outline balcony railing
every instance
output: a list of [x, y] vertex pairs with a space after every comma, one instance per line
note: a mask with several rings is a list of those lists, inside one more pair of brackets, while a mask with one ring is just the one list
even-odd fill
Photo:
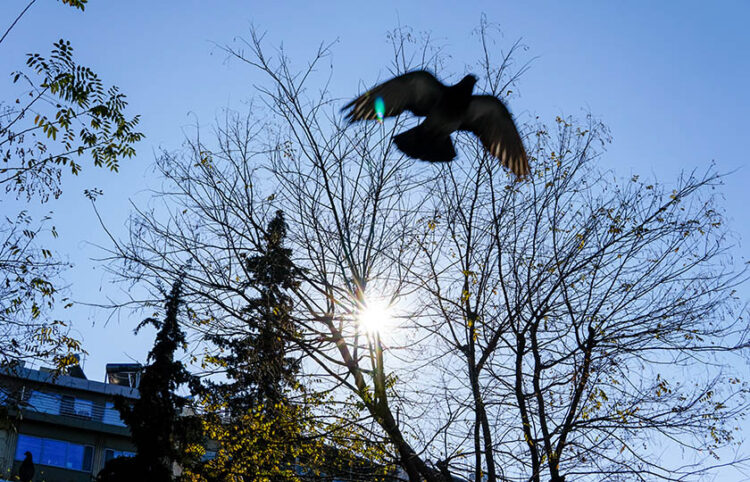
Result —
[[70, 417], [85, 420], [97, 421], [108, 425], [125, 426], [112, 402], [100, 403], [89, 400], [58, 394], [34, 390], [26, 393], [18, 404], [21, 409], [35, 412]]

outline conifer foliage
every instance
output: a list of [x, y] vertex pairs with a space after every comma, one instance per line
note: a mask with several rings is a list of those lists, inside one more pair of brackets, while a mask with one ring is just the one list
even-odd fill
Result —
[[173, 481], [173, 464], [183, 465], [187, 462], [188, 446], [201, 442], [200, 421], [195, 417], [187, 416], [182, 412], [189, 400], [175, 393], [185, 383], [194, 389], [198, 383], [196, 378], [189, 373], [181, 361], [174, 359], [177, 349], [186, 347], [185, 335], [178, 323], [181, 289], [181, 281], [173, 283], [171, 291], [166, 300], [166, 315], [163, 322], [149, 318], [140, 323], [136, 331], [149, 323], [158, 329], [155, 343], [148, 357], [150, 363], [143, 371], [139, 387], [140, 397], [132, 404], [123, 397], [116, 398], [115, 405], [131, 432], [133, 441], [137, 449], [137, 454], [132, 460], [113, 459], [98, 477], [101, 482], [111, 482], [123, 480], [136, 480], [131, 477], [142, 477], [150, 481]]
[[226, 369], [227, 383], [211, 387], [224, 396], [231, 414], [241, 414], [259, 406], [271, 407], [286, 401], [284, 391], [297, 386], [296, 379], [299, 369], [299, 361], [290, 355], [289, 338], [297, 332], [292, 316], [292, 301], [286, 291], [298, 286], [297, 277], [298, 273], [291, 260], [291, 250], [284, 247], [283, 242], [286, 235], [286, 225], [282, 211], [278, 211], [269, 223], [264, 237], [266, 244], [260, 253], [245, 259], [246, 270], [249, 274], [248, 287], [257, 291], [257, 296], [251, 299], [244, 311], [247, 331], [237, 336], [228, 337], [223, 333], [210, 338], [227, 355], [220, 357], [221, 363]]
[[257, 255], [245, 257], [244, 263], [248, 274], [247, 288], [257, 292], [244, 309], [246, 327], [241, 333], [215, 335], [210, 339], [225, 353], [217, 358], [217, 364], [225, 370], [227, 381], [223, 383], [209, 383], [206, 390], [208, 405], [204, 421], [207, 437], [220, 444], [216, 456], [206, 464], [202, 480], [299, 480], [299, 469], [294, 463], [302, 459], [308, 467], [315, 465], [323, 449], [322, 440], [309, 437], [315, 428], [310, 422], [309, 401], [297, 380], [299, 360], [292, 355], [289, 340], [296, 332], [292, 311], [293, 305], [288, 291], [298, 286], [298, 271], [291, 259], [291, 250], [283, 247], [287, 229], [282, 211], [278, 211], [268, 225], [264, 236], [265, 244]]

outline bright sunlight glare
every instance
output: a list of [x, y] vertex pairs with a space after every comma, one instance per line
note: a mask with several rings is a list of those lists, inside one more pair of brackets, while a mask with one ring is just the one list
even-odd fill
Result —
[[392, 318], [389, 305], [385, 301], [379, 300], [368, 300], [359, 315], [359, 323], [361, 328], [368, 333], [382, 333], [392, 322]]

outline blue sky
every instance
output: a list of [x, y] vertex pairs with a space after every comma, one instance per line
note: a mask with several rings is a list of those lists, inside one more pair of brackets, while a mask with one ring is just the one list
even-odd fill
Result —
[[[151, 167], [158, 148], [177, 149], [195, 121], [207, 126], [227, 107], [241, 108], [251, 95], [255, 72], [225, 56], [215, 45], [231, 44], [236, 37], [248, 36], [251, 23], [266, 33], [269, 47], [283, 43], [292, 60], [301, 63], [311, 56], [319, 43], [337, 40], [333, 48], [332, 94], [343, 101], [357, 93], [361, 83], [367, 86], [386, 77], [391, 52], [384, 35], [400, 23], [431, 34], [452, 57], [452, 70], [440, 76], [456, 81], [479, 54], [477, 40], [470, 35], [483, 13], [503, 30], [497, 48], [506, 48], [519, 37], [529, 48], [520, 59], [535, 59], [509, 103], [520, 122], [538, 115], [551, 122], [556, 115], [582, 116], [590, 112], [610, 126], [614, 139], [600, 163], [625, 178], [637, 173], [670, 184], [682, 170], [703, 170], [714, 160], [720, 173], [734, 171], [721, 190], [731, 229], [746, 241], [734, 253], [743, 259], [750, 236], [750, 173], [746, 150], [746, 117], [750, 111], [750, 36], [746, 29], [750, 3], [741, 1], [581, 2], [498, 1], [474, 2], [408, 2], [213, 1], [91, 0], [84, 14], [51, 1], [38, 1], [0, 47], [0, 72], [9, 73], [23, 64], [25, 52], [48, 52], [52, 42], [61, 37], [72, 41], [78, 61], [93, 68], [106, 82], [118, 85], [130, 100], [130, 112], [142, 114], [141, 130], [147, 135], [136, 158], [124, 162], [118, 175], [85, 166], [82, 176], [64, 179], [62, 199], [30, 208], [37, 213], [53, 210], [60, 237], [55, 243], [56, 252], [76, 265], [64, 276], [73, 299], [82, 303], [60, 315], [72, 320], [89, 353], [84, 368], [91, 379], [103, 380], [105, 363], [143, 360], [153, 341], [151, 330], [136, 338], [131, 331], [140, 318], [109, 318], [109, 312], [82, 304], [102, 302], [125, 287], [113, 285], [95, 258], [102, 255], [92, 245], [108, 242], [82, 192], [96, 186], [105, 192], [96, 205], [114, 234], [122, 236], [131, 201], [147, 200], [146, 188], [159, 186]], [[0, 27], [4, 28], [27, 3], [23, 0], [3, 0], [0, 4]], [[5, 73], [0, 79], [0, 92], [12, 88]]]

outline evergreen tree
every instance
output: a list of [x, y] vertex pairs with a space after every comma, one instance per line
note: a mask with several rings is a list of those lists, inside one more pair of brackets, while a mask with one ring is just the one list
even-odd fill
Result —
[[321, 439], [309, 439], [305, 436], [311, 429], [308, 405], [289, 400], [289, 394], [305, 395], [297, 381], [300, 361], [292, 356], [288, 340], [297, 331], [292, 314], [293, 302], [287, 291], [298, 286], [298, 272], [291, 259], [291, 250], [284, 247], [286, 228], [283, 212], [277, 210], [264, 235], [265, 245], [259, 254], [244, 259], [249, 278], [247, 284], [248, 288], [257, 291], [257, 296], [252, 298], [245, 309], [246, 332], [233, 336], [218, 334], [210, 338], [225, 354], [217, 357], [218, 364], [226, 369], [227, 382], [221, 383], [208, 383], [204, 393], [210, 404], [205, 424], [208, 436], [219, 443], [220, 447], [215, 458], [206, 464], [203, 476], [210, 480], [299, 480], [293, 463], [300, 458], [311, 460], [323, 451]]
[[146, 480], [158, 482], [172, 480], [172, 466], [174, 462], [183, 465], [187, 462], [188, 447], [201, 441], [200, 421], [196, 417], [182, 416], [188, 400], [176, 394], [177, 389], [186, 383], [194, 390], [197, 385], [197, 379], [187, 371], [181, 361], [175, 360], [174, 355], [178, 347], [186, 348], [186, 338], [178, 323], [181, 288], [181, 281], [173, 283], [172, 289], [166, 300], [166, 315], [163, 323], [150, 317], [137, 326], [136, 331], [148, 324], [154, 325], [158, 330], [155, 343], [148, 356], [149, 364], [144, 368], [139, 385], [140, 397], [132, 404], [123, 397], [115, 398], [115, 405], [131, 432], [133, 441], [137, 449], [137, 455], [129, 463], [119, 460], [117, 464], [107, 464], [99, 480], [121, 480], [123, 475], [142, 477]]
[[269, 224], [264, 237], [266, 246], [259, 254], [245, 259], [246, 270], [250, 274], [247, 285], [258, 292], [257, 297], [251, 299], [244, 311], [246, 315], [247, 333], [234, 337], [219, 335], [212, 336], [211, 340], [228, 354], [218, 358], [226, 369], [227, 383], [211, 385], [212, 389], [223, 396], [230, 413], [238, 415], [259, 407], [273, 407], [285, 401], [285, 391], [296, 386], [296, 379], [299, 369], [299, 361], [289, 355], [290, 349], [288, 339], [297, 332], [292, 315], [292, 301], [286, 291], [298, 286], [297, 271], [291, 259], [291, 250], [284, 247], [283, 243], [286, 235], [286, 224], [282, 211], [278, 211]]

